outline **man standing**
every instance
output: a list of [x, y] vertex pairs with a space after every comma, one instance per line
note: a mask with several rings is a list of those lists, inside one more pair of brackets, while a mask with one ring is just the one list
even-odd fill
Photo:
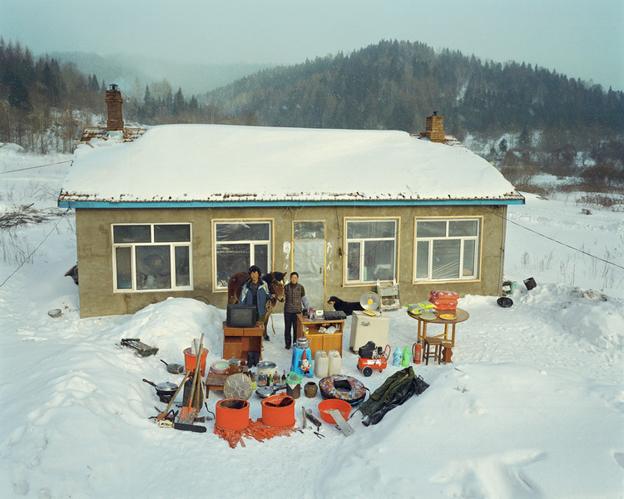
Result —
[[293, 338], [296, 340], [296, 326], [297, 314], [302, 313], [302, 301], [305, 296], [305, 289], [298, 281], [299, 276], [297, 272], [292, 272], [290, 275], [290, 281], [284, 288], [285, 303], [284, 306], [285, 333], [285, 348], [290, 350]]
[[[259, 320], [263, 321], [266, 311], [266, 303], [270, 296], [268, 285], [261, 278], [261, 270], [257, 265], [252, 265], [249, 269], [250, 278], [242, 287], [240, 299], [240, 303], [247, 305], [253, 305], [257, 307]], [[264, 339], [269, 341], [269, 337], [265, 329]]]

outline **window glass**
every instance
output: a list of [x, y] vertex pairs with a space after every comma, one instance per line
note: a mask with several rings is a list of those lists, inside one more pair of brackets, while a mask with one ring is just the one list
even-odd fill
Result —
[[235, 273], [248, 270], [250, 266], [250, 244], [217, 244], [216, 249], [217, 283], [219, 287], [227, 287], [228, 280]]
[[429, 251], [429, 241], [417, 241], [417, 247], [416, 278], [419, 279], [424, 278], [424, 279], [428, 278]]
[[149, 225], [115, 225], [113, 228], [113, 237], [114, 243], [124, 243], [151, 242], [151, 231]]
[[433, 240], [432, 271], [432, 279], [453, 279], [459, 277], [460, 257], [460, 240], [447, 239], [447, 240]]
[[294, 239], [324, 239], [324, 223], [319, 221], [320, 222], [294, 222]]
[[388, 280], [392, 280], [394, 276], [394, 240], [388, 240], [386, 241], [366, 241], [364, 244], [364, 281]]
[[159, 245], [157, 246], [136, 246], [136, 285], [138, 290], [155, 289], [171, 289], [170, 245]]
[[254, 244], [254, 264], [260, 267], [263, 273], [269, 272], [268, 263], [268, 244]]
[[348, 243], [347, 268], [347, 279], [351, 281], [359, 281], [360, 279], [359, 270], [360, 272], [360, 243]]
[[449, 237], [458, 236], [478, 236], [478, 220], [467, 220], [465, 221], [449, 221]]
[[471, 276], [475, 275], [475, 254], [476, 240], [464, 240], [464, 246], [463, 265], [462, 276]]
[[190, 242], [190, 224], [177, 224], [175, 225], [154, 225], [154, 242]]
[[266, 240], [270, 240], [270, 225], [268, 222], [260, 223], [246, 223], [240, 222], [236, 223], [216, 223], [216, 241], [245, 241]]
[[131, 247], [119, 247], [115, 249], [116, 263], [116, 282], [117, 289], [132, 289], [131, 251]]
[[446, 237], [446, 221], [417, 221], [417, 237]]
[[176, 286], [190, 286], [190, 270], [189, 247], [185, 246], [179, 246], [175, 248], [175, 258], [176, 280]]
[[394, 238], [396, 226], [395, 221], [347, 221], [347, 239], [374, 238]]

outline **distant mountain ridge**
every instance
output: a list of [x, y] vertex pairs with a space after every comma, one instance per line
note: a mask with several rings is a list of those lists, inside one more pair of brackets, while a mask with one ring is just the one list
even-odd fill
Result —
[[106, 55], [84, 52], [56, 52], [49, 55], [64, 63], [72, 63], [83, 73], [96, 75], [100, 81], [114, 82], [120, 85], [124, 92], [136, 98], [142, 98], [145, 85], [166, 79], [174, 89], [181, 87], [187, 95], [194, 94], [198, 95], [230, 83], [245, 76], [270, 66], [266, 64], [233, 63], [229, 64], [197, 64], [163, 60], [155, 58], [120, 54]]
[[[621, 145], [624, 134], [624, 93], [592, 85], [527, 63], [486, 61], [451, 50], [437, 51], [423, 43], [402, 41], [383, 41], [353, 52], [309, 60], [301, 64], [266, 69], [208, 93], [207, 100], [229, 114], [253, 115], [257, 123], [262, 125], [306, 127], [392, 129], [418, 131], [423, 129], [425, 116], [437, 109], [445, 118], [446, 130], [461, 139], [469, 135], [485, 142], [508, 133], [517, 135], [516, 151], [509, 151], [505, 144], [491, 154], [499, 164], [519, 160], [558, 164], [572, 168], [578, 166], [576, 152], [594, 150], [594, 156], [624, 166], [624, 152]], [[540, 141], [532, 140], [538, 130]]]

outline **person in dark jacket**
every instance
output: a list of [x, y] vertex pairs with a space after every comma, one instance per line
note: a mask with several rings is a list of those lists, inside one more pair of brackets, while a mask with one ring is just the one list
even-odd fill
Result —
[[[258, 312], [258, 318], [262, 321], [266, 312], [266, 306], [267, 302], [270, 297], [270, 292], [267, 283], [261, 279], [261, 270], [258, 266], [254, 265], [249, 268], [250, 279], [243, 285], [241, 290], [240, 303], [247, 305], [256, 305]], [[269, 340], [269, 336], [265, 330], [264, 337], [265, 340]]]
[[299, 276], [297, 272], [292, 272], [290, 275], [290, 281], [284, 288], [284, 294], [285, 300], [284, 305], [285, 335], [285, 348], [290, 350], [293, 338], [296, 339], [296, 325], [297, 315], [301, 313], [303, 306], [302, 302], [305, 296], [305, 289], [298, 281]]

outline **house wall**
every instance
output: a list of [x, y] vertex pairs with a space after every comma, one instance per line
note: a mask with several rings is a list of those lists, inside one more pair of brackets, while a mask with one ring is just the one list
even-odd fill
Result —
[[[352, 207], [251, 208], [143, 209], [76, 209], [76, 231], [80, 284], [79, 288], [81, 317], [130, 313], [171, 296], [198, 298], [223, 308], [227, 301], [227, 292], [213, 292], [212, 273], [212, 219], [273, 219], [272, 270], [290, 272], [290, 255], [283, 251], [284, 242], [291, 242], [293, 220], [324, 220], [327, 245], [325, 296], [335, 295], [348, 301], [356, 300], [365, 291], [373, 288], [369, 285], [343, 285], [344, 258], [343, 227], [344, 217], [400, 217], [398, 240], [398, 275], [402, 303], [409, 303], [425, 300], [430, 289], [449, 289], [465, 294], [499, 295], [502, 279], [506, 206], [449, 206], [445, 207]], [[192, 243], [193, 291], [170, 292], [113, 293], [111, 223], [161, 223], [192, 223]], [[477, 281], [413, 284], [414, 244], [414, 221], [416, 217], [482, 217], [480, 277]]]

